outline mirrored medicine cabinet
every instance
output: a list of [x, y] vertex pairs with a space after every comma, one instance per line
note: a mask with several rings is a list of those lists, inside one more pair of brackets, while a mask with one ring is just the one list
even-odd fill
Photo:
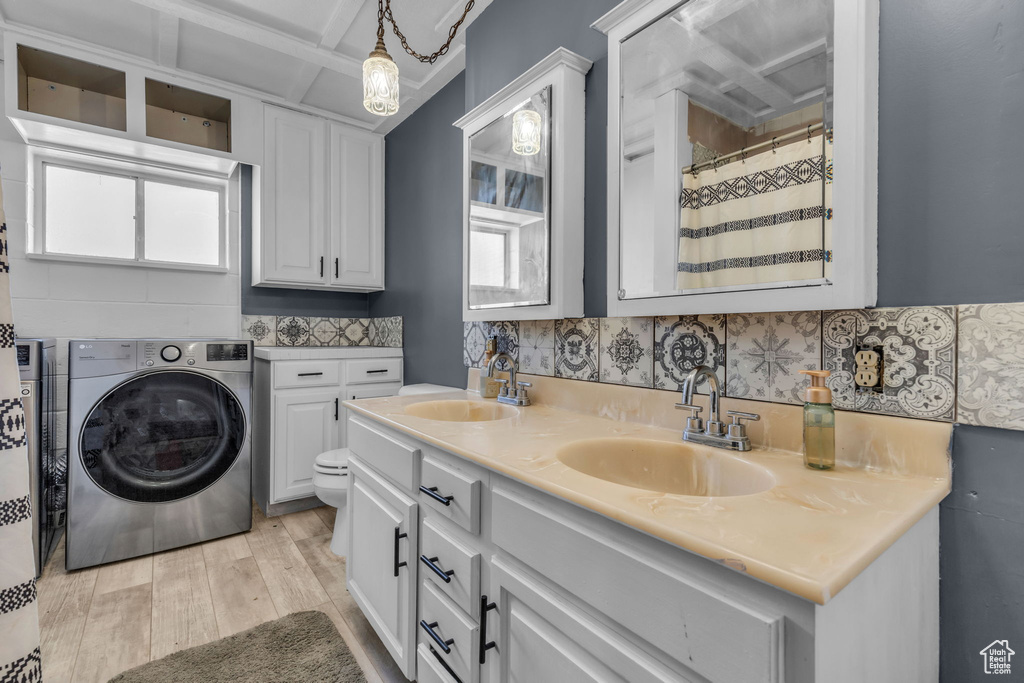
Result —
[[463, 318], [468, 321], [542, 319], [583, 316], [583, 174], [578, 172], [584, 157], [584, 78], [592, 62], [561, 47], [455, 123], [464, 134]]
[[608, 179], [608, 316], [618, 316], [860, 308], [875, 304], [877, 156], [877, 0], [626, 0], [594, 24], [609, 40]]

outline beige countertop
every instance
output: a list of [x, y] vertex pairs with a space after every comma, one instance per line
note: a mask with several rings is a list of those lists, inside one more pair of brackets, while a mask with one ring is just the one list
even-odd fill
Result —
[[722, 408], [760, 408], [769, 422], [750, 432], [756, 448], [746, 453], [716, 452], [767, 468], [776, 485], [758, 494], [723, 497], [701, 497], [658, 493], [598, 479], [569, 468], [557, 458], [558, 449], [575, 441], [605, 437], [629, 437], [679, 443], [681, 431], [627, 419], [658, 412], [681, 422], [682, 418], [663, 407], [678, 399], [675, 393], [530, 377], [542, 380], [539, 393], [552, 397], [565, 392], [563, 384], [578, 385], [596, 408], [589, 412], [577, 412], [539, 402], [518, 410], [514, 417], [487, 422], [444, 422], [411, 416], [404, 411], [409, 404], [437, 400], [482, 400], [474, 391], [345, 401], [350, 410], [450, 452], [820, 604], [826, 603], [950, 492], [948, 453], [950, 424], [839, 412], [837, 418], [837, 456], [841, 461], [836, 469], [825, 473], [804, 468], [800, 452], [757, 448], [763, 441], [793, 443], [792, 434], [780, 439], [779, 432], [800, 431], [800, 407], [738, 401]]

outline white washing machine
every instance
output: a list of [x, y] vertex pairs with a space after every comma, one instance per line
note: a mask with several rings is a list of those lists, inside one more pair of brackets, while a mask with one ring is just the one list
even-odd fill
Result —
[[76, 569], [148, 554], [242, 532], [251, 528], [251, 473], [250, 416], [252, 365], [252, 341], [124, 339], [120, 340], [72, 340], [69, 345], [67, 570]]

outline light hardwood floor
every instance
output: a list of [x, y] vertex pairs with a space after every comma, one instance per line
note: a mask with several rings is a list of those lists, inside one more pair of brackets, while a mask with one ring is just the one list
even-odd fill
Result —
[[63, 540], [43, 572], [38, 584], [44, 680], [48, 683], [104, 683], [115, 674], [179, 650], [216, 640], [299, 610], [321, 610], [331, 618], [361, 666], [369, 683], [403, 683], [407, 682], [345, 588], [345, 562], [329, 550], [335, 509], [324, 507], [268, 519], [254, 506], [252, 531], [154, 555], [72, 572], [65, 571]]

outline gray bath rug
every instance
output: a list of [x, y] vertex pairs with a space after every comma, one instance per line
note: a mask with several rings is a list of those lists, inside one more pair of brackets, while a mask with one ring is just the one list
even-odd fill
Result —
[[174, 653], [115, 676], [109, 683], [224, 683], [242, 681], [249, 683], [365, 683], [365, 676], [328, 615], [317, 611], [306, 611], [292, 614], [220, 640]]

